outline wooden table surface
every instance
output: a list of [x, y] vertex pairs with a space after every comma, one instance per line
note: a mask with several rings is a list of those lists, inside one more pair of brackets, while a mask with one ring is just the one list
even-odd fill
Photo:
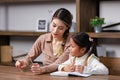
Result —
[[48, 74], [39, 75], [35, 75], [28, 71], [26, 72], [22, 72], [14, 67], [12, 66], [0, 66], [0, 80], [120, 80], [120, 76], [117, 76], [113, 75], [115, 76], [111, 75], [93, 75], [89, 77], [85, 78], [81, 77], [72, 77], [74, 76], [69, 77], [65, 77], [51, 76]]

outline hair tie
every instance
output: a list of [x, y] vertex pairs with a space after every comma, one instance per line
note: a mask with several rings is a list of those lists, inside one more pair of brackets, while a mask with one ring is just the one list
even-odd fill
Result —
[[89, 41], [92, 42], [93, 42], [93, 40], [90, 36], [89, 38]]

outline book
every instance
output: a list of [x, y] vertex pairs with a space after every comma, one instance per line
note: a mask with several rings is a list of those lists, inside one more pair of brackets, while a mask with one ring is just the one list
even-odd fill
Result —
[[51, 76], [73, 76], [84, 77], [88, 77], [92, 75], [93, 74], [87, 74], [89, 73], [82, 74], [78, 72], [67, 72], [61, 71], [58, 71], [50, 73]]

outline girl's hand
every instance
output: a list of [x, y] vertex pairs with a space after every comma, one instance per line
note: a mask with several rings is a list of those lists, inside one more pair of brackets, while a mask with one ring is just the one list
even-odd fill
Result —
[[42, 74], [42, 69], [38, 63], [33, 63], [31, 67], [31, 71], [35, 74]]
[[27, 62], [26, 64], [23, 60], [19, 60], [17, 61], [16, 61], [15, 65], [18, 69], [22, 69], [27, 67]]
[[75, 70], [75, 66], [73, 62], [71, 65], [67, 65], [63, 67], [63, 71], [70, 72], [76, 71]]
[[75, 71], [81, 73], [83, 73], [84, 67], [85, 66], [80, 65], [76, 65], [75, 67]]

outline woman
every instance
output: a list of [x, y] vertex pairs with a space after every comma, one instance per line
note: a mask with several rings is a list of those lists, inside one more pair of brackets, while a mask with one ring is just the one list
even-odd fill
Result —
[[50, 24], [50, 33], [47, 33], [40, 36], [36, 41], [32, 47], [30, 51], [26, 57], [26, 58], [22, 60], [18, 60], [15, 65], [17, 68], [22, 69], [23, 69], [29, 65], [30, 65], [30, 63], [42, 53], [43, 53], [43, 65], [45, 66], [40, 66], [40, 65], [36, 63], [37, 64], [32, 64], [31, 69], [31, 71], [35, 74], [40, 74], [50, 72], [56, 71], [58, 66], [58, 64], [59, 64], [67, 60], [69, 56], [69, 50], [68, 48], [70, 47], [69, 40], [69, 30], [72, 24], [72, 15], [68, 10], [64, 8], [61, 8], [57, 10], [54, 14], [52, 18], [52, 20]]

